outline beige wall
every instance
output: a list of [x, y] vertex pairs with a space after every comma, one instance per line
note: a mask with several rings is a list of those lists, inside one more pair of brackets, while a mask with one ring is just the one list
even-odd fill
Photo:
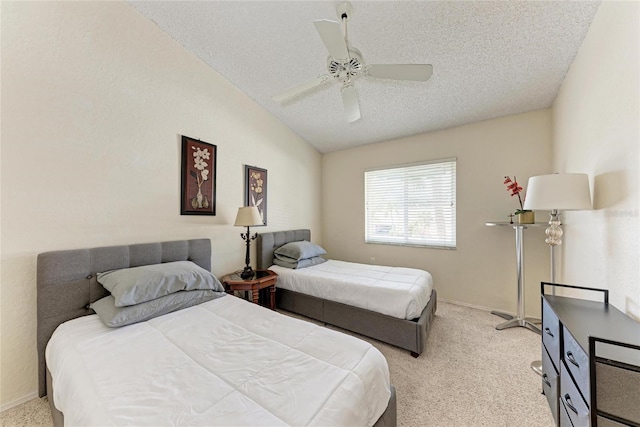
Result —
[[[507, 215], [517, 209], [517, 200], [510, 197], [503, 183], [504, 175], [515, 175], [525, 185], [529, 176], [548, 173], [551, 162], [551, 114], [547, 109], [405, 138], [331, 153], [323, 155], [323, 241], [330, 257], [369, 264], [372, 256], [377, 264], [406, 266], [429, 270], [434, 278], [434, 285], [442, 299], [509, 311], [516, 312], [515, 233], [511, 227], [486, 227], [486, 221], [508, 221]], [[416, 162], [457, 156], [457, 250], [448, 250], [369, 244], [364, 244], [364, 170], [368, 168]], [[544, 227], [526, 229], [525, 234], [525, 271], [527, 312], [539, 316], [539, 281], [548, 279], [548, 249], [544, 242]]]
[[555, 172], [577, 172], [589, 174], [594, 203], [594, 211], [567, 212], [563, 219], [565, 232], [560, 263], [562, 281], [573, 284], [610, 289], [612, 302], [616, 307], [640, 320], [640, 255], [639, 251], [640, 195], [640, 108], [639, 64], [640, 50], [640, 2], [622, 2], [604, 1], [601, 6], [569, 71], [553, 107], [554, 135], [553, 163]]
[[[268, 231], [310, 226], [320, 242], [320, 215], [321, 155], [124, 2], [2, 2], [2, 20], [1, 247], [1, 318], [0, 407], [5, 408], [24, 399], [33, 397], [36, 389], [36, 253], [50, 250], [201, 237], [213, 238], [213, 272], [219, 275], [244, 266], [244, 247], [239, 235], [242, 230], [232, 226], [237, 208], [243, 204], [243, 164], [249, 164], [268, 169]], [[180, 216], [180, 134], [218, 145], [216, 217]]]

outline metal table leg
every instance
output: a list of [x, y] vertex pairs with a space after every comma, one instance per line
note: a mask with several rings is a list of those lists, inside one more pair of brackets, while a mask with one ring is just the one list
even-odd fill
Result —
[[496, 311], [490, 313], [508, 320], [496, 326], [497, 331], [513, 327], [523, 327], [540, 334], [541, 332], [540, 328], [535, 325], [541, 323], [540, 319], [530, 318], [525, 317], [524, 277], [524, 258], [523, 231], [526, 227], [525, 225], [516, 224], [512, 225], [516, 232], [516, 254], [518, 291], [517, 296], [517, 314], [514, 316], [510, 314]]

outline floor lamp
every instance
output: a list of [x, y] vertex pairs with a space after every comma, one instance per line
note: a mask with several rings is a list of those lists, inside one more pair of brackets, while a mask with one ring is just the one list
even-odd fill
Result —
[[[587, 174], [571, 173], [567, 174], [555, 174], [536, 176], [529, 178], [524, 206], [524, 210], [550, 210], [549, 227], [545, 230], [546, 237], [545, 242], [550, 246], [550, 283], [556, 283], [556, 270], [555, 247], [561, 245], [563, 232], [561, 224], [559, 211], [574, 210], [591, 210], [591, 199], [588, 176]], [[538, 360], [531, 363], [532, 369], [542, 376], [542, 362]]]

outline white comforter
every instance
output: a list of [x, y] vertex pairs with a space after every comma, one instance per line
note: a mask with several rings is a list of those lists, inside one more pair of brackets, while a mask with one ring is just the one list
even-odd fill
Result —
[[278, 274], [277, 287], [373, 311], [398, 318], [411, 320], [419, 317], [429, 301], [433, 286], [432, 276], [428, 272], [418, 269], [361, 264], [334, 260], [329, 260], [325, 263], [296, 270], [274, 265], [268, 268]]
[[47, 364], [52, 374], [56, 407], [64, 413], [66, 425], [98, 426], [115, 425], [225, 425], [267, 426], [284, 425], [340, 425], [345, 426], [372, 425], [386, 409], [390, 396], [388, 364], [382, 354], [368, 343], [347, 335], [279, 314], [232, 296], [225, 297], [144, 322], [116, 329], [106, 328], [96, 315], [78, 318], [60, 325], [53, 335], [46, 349]]

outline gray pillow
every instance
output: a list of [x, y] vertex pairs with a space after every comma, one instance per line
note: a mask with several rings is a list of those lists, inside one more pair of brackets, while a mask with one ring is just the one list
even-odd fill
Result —
[[293, 269], [299, 269], [308, 267], [326, 262], [326, 259], [318, 256], [297, 261], [293, 260], [294, 261], [288, 261], [276, 258], [273, 259], [274, 264], [280, 266]]
[[120, 307], [134, 305], [155, 299], [176, 292], [184, 290], [210, 290], [223, 292], [224, 288], [216, 277], [210, 272], [189, 261], [168, 262], [170, 263], [155, 264], [110, 271], [97, 274], [97, 279], [100, 284], [111, 293], [115, 300], [115, 306]]
[[326, 254], [326, 251], [321, 247], [308, 241], [297, 241], [288, 243], [278, 248], [274, 252], [275, 258], [284, 259], [281, 257], [291, 258], [289, 259], [298, 260], [312, 258]]
[[224, 292], [215, 292], [211, 290], [195, 290], [191, 291], [182, 291], [174, 293], [149, 301], [138, 304], [125, 307], [116, 307], [114, 296], [107, 296], [91, 304], [91, 307], [96, 313], [105, 325], [109, 327], [119, 327], [147, 320], [182, 309], [190, 307], [226, 295]]

